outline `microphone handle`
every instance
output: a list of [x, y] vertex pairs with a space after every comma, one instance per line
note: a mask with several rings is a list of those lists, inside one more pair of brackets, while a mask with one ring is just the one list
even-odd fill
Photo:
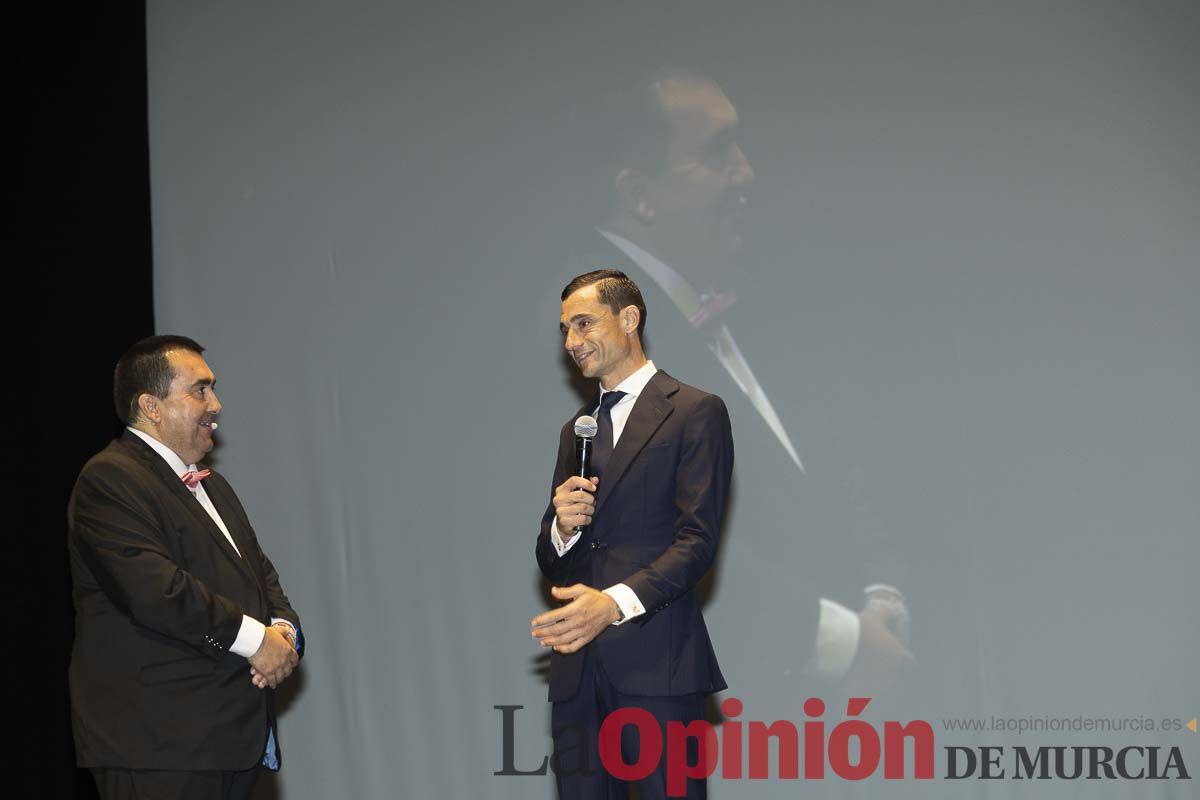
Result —
[[[591, 462], [593, 438], [577, 436], [575, 438], [577, 471], [578, 477], [588, 478], [591, 470], [590, 462]], [[576, 533], [586, 533], [589, 526], [580, 526], [576, 528]]]

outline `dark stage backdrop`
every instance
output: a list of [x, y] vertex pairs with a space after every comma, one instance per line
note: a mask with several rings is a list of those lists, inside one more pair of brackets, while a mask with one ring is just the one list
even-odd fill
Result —
[[[729, 326], [807, 469], [800, 473], [752, 405], [734, 414], [738, 495], [706, 611], [722, 666], [749, 719], [799, 719], [806, 643], [789, 632], [794, 600], [816, 572], [826, 595], [857, 608], [864, 580], [894, 582], [909, 597], [920, 676], [896, 713], [933, 722], [940, 744], [1178, 745], [1192, 770], [1200, 769], [1200, 740], [1186, 731], [949, 733], [941, 719], [1191, 719], [1200, 709], [1194, 568], [1199, 561], [1200, 270], [1196, 12], [1192, 2], [914, 3], [456, 4], [442, 8], [364, 3], [152, 3], [147, 19], [156, 314], [161, 332], [188, 333], [208, 345], [226, 408], [216, 462], [239, 490], [303, 617], [311, 648], [281, 718], [287, 768], [270, 788], [289, 798], [429, 796], [510, 798], [551, 797], [550, 777], [502, 777], [501, 705], [516, 705], [516, 767], [535, 768], [550, 749], [544, 679], [527, 620], [547, 603], [532, 557], [559, 425], [579, 403], [556, 337], [558, 290], [569, 277], [568, 256], [594, 244], [596, 181], [582, 125], [592, 97], [644, 67], [678, 64], [713, 75], [741, 114], [740, 142], [755, 171]], [[1078, 796], [1082, 782], [785, 783], [714, 780], [713, 796]], [[653, 344], [672, 310], [660, 304], [650, 311], [651, 357], [682, 379], [736, 400], [741, 391], [721, 364]], [[1184, 797], [1174, 783], [1088, 782], [1091, 797]], [[783, 476], [785, 488], [753, 503], [743, 500]], [[114, 248], [94, 247], [109, 266]]]
[[38, 505], [34, 542], [39, 579], [30, 597], [55, 597], [48, 645], [53, 660], [37, 659], [50, 669], [54, 714], [49, 736], [36, 738], [41, 769], [24, 792], [29, 796], [96, 797], [90, 776], [75, 769], [69, 722], [66, 674], [73, 629], [65, 522], [66, 505], [75, 477], [85, 461], [109, 442], [119, 427], [111, 403], [111, 372], [117, 358], [132, 342], [153, 332], [149, 160], [146, 109], [145, 13], [139, 3], [83, 8], [31, 20], [20, 35], [38, 43], [20, 72], [30, 89], [30, 104], [21, 157], [21, 211], [16, 241], [29, 240], [8, 265], [19, 285], [32, 281], [37, 291], [19, 294], [35, 317], [17, 339], [38, 341], [40, 387], [61, 423], [46, 424], [40, 412], [29, 419], [51, 443], [39, 449], [40, 474], [36, 482], [45, 489], [45, 502]]

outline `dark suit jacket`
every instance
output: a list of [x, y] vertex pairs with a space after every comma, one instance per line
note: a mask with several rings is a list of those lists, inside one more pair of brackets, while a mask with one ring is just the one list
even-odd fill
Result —
[[261, 762], [273, 716], [273, 691], [254, 688], [246, 659], [229, 652], [246, 614], [267, 624], [272, 617], [283, 617], [299, 627], [299, 619], [280, 586], [276, 570], [261, 549], [243, 507], [225, 479], [214, 471], [203, 485], [240, 551], [241, 557], [166, 462], [142, 440], [128, 431], [85, 465], [75, 485], [68, 511], [70, 560], [76, 612], [76, 633], [70, 669], [70, 687], [76, 748], [79, 766], [174, 770], [244, 770]]
[[[591, 529], [561, 558], [549, 538], [555, 511], [551, 503], [544, 515], [536, 549], [538, 564], [548, 579], [558, 586], [579, 583], [602, 589], [621, 582], [631, 587], [647, 612], [619, 626], [609, 627], [588, 646], [620, 693], [645, 696], [673, 696], [726, 689], [701, 612], [696, 586], [715, 561], [733, 467], [733, 443], [727, 411], [721, 398], [681, 383], [659, 370], [638, 397], [601, 480]], [[551, 655], [550, 700], [568, 700], [578, 690], [585, 652]], [[563, 424], [552, 488], [575, 472], [574, 419], [593, 410], [588, 405]]]

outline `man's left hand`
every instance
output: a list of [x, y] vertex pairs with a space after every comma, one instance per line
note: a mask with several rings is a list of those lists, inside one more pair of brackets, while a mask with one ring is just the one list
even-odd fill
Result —
[[598, 636], [603, 630], [620, 618], [620, 611], [615, 601], [605, 593], [583, 584], [576, 584], [568, 587], [552, 587], [551, 592], [553, 597], [559, 600], [568, 601], [566, 605], [540, 614], [532, 619], [532, 636], [540, 640], [543, 647], [551, 647], [557, 652], [566, 654], [576, 652]]
[[262, 689], [269, 688], [274, 689], [290, 675], [298, 663], [298, 657], [293, 644], [285, 636], [281, 626], [273, 626], [265, 628], [263, 640], [255, 654], [249, 657], [251, 680], [256, 687]]

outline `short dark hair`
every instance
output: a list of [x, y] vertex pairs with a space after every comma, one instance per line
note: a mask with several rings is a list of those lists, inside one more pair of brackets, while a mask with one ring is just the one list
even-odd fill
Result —
[[710, 84], [717, 85], [714, 80], [697, 71], [678, 67], [661, 67], [641, 74], [631, 87], [618, 95], [608, 108], [610, 124], [608, 139], [611, 143], [609, 170], [629, 165], [646, 175], [660, 174], [666, 166], [667, 147], [672, 133], [670, 122], [663, 104], [662, 89], [664, 84], [671, 83], [693, 86]]
[[610, 269], [601, 269], [582, 274], [572, 279], [562, 291], [561, 300], [565, 300], [575, 292], [590, 285], [597, 284], [599, 300], [606, 305], [616, 314], [622, 309], [631, 305], [637, 307], [639, 314], [638, 332], [639, 340], [643, 339], [647, 316], [647, 310], [641, 291], [634, 281], [621, 271]]
[[117, 416], [127, 425], [137, 421], [141, 413], [137, 399], [145, 392], [164, 400], [167, 396], [175, 374], [166, 354], [174, 350], [184, 350], [202, 354], [205, 348], [189, 337], [174, 335], [158, 335], [146, 338], [133, 345], [118, 361], [114, 371], [113, 390], [114, 405]]
[[667, 152], [673, 133], [671, 121], [663, 104], [662, 90], [665, 84], [702, 85], [707, 84], [718, 85], [715, 79], [695, 70], [677, 67], [660, 67], [655, 69], [636, 72], [630, 70], [614, 76], [593, 91], [581, 92], [568, 116], [568, 125], [574, 145], [573, 157], [579, 186], [585, 187], [577, 198], [584, 213], [592, 217], [607, 215], [612, 209], [615, 176], [624, 168], [631, 168], [646, 176], [661, 176], [666, 166]]

